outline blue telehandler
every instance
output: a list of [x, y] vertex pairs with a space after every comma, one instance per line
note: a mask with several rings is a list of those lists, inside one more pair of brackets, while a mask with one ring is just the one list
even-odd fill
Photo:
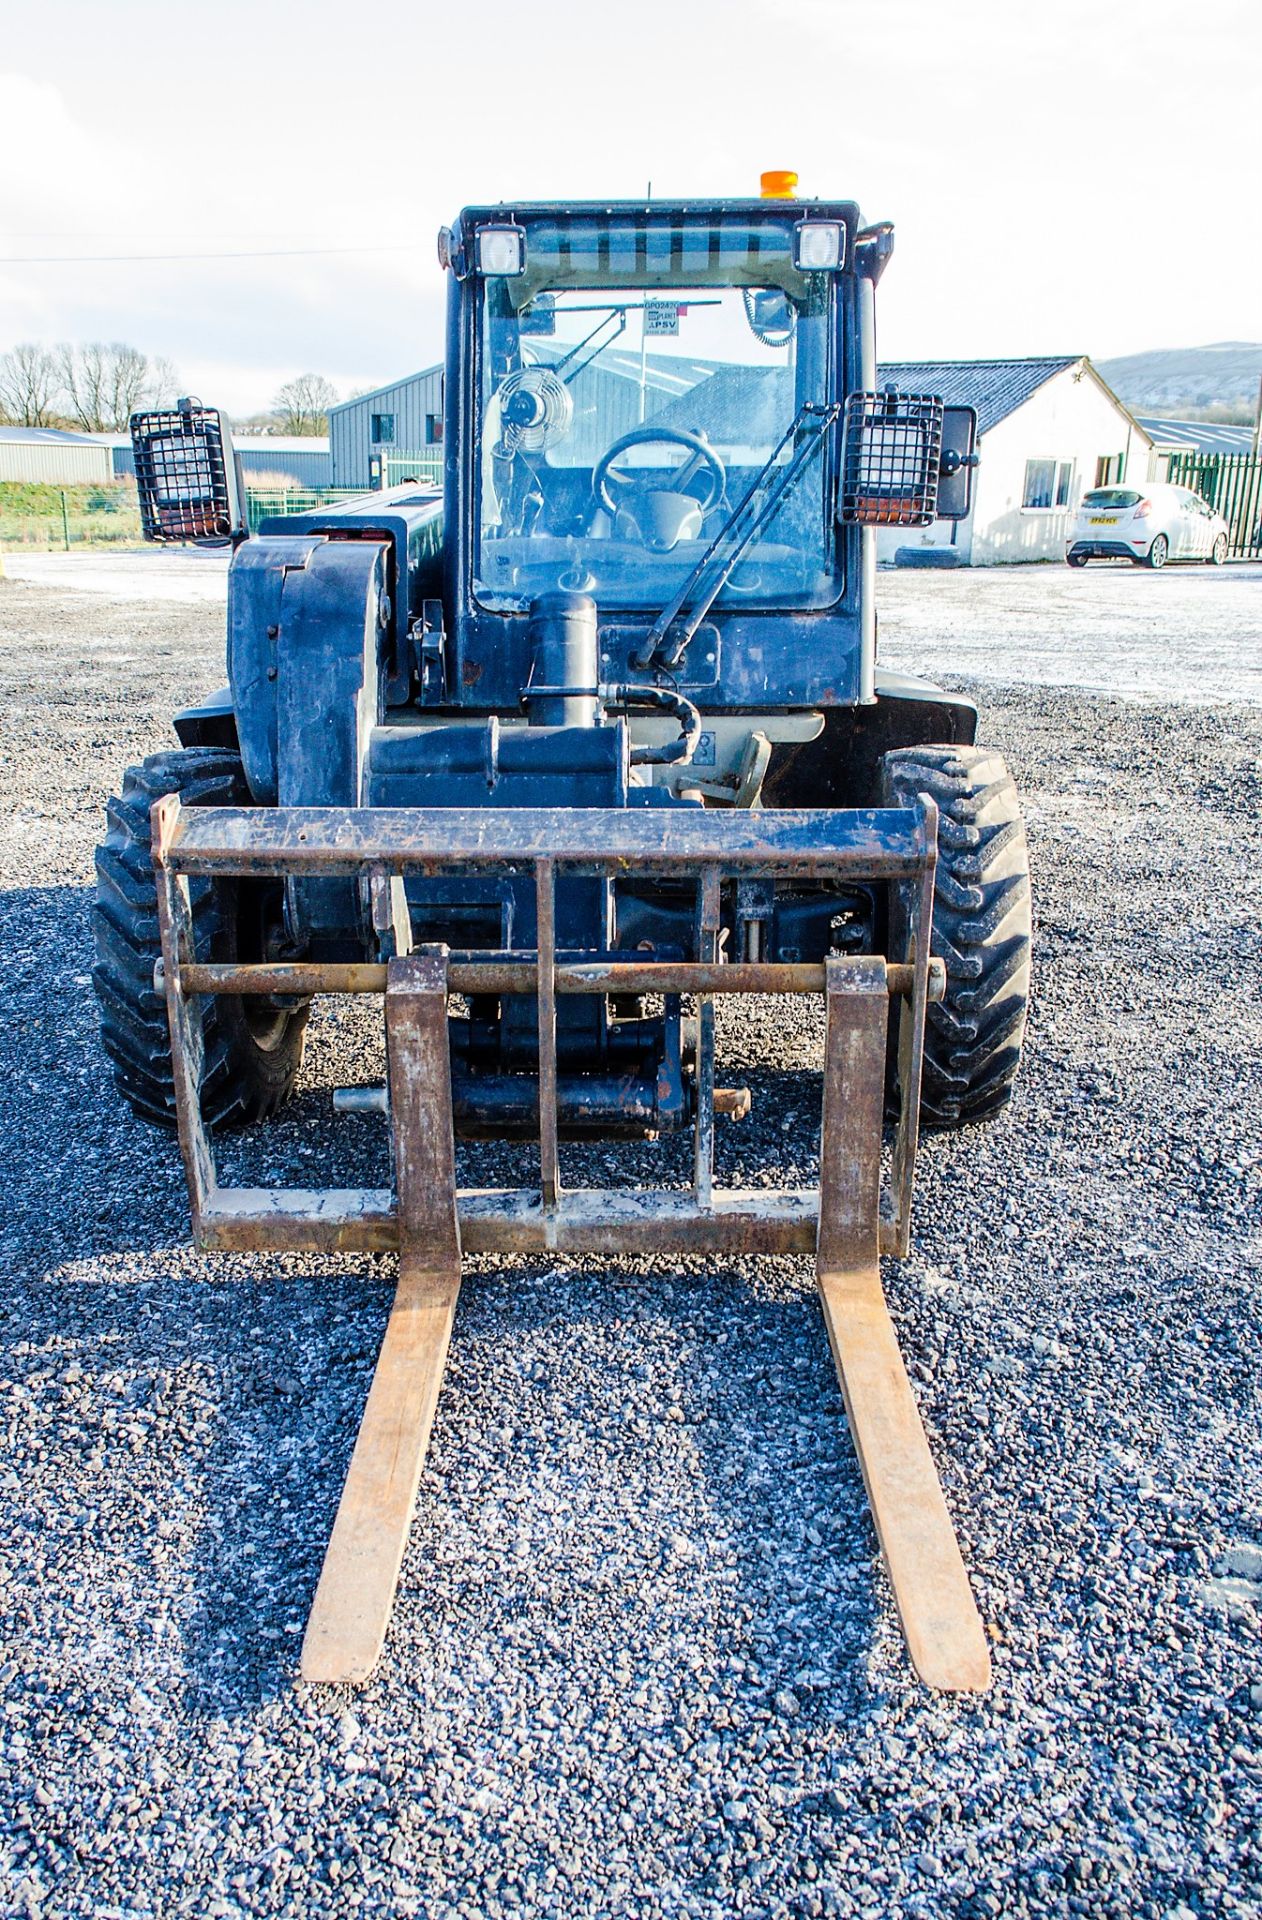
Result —
[[[778, 175], [759, 199], [467, 207], [438, 240], [448, 299], [441, 486], [419, 478], [248, 527], [227, 422], [194, 399], [132, 420], [145, 533], [155, 541], [229, 545], [226, 689], [175, 716], [179, 745], [128, 771], [97, 857], [96, 976], [105, 1049], [136, 1113], [178, 1128], [199, 1247], [398, 1251], [398, 1288], [306, 1634], [301, 1671], [311, 1681], [362, 1681], [383, 1648], [456, 1306], [462, 1254], [809, 1253], [881, 1544], [914, 1666], [929, 1685], [968, 1691], [989, 1684], [987, 1644], [884, 1301], [879, 1256], [906, 1254], [918, 1131], [990, 1118], [1009, 1100], [1020, 1054], [1029, 981], [1030, 907], [1025, 838], [1014, 788], [968, 700], [877, 664], [876, 533], [969, 513], [976, 423], [971, 410], [877, 384], [873, 301], [894, 237], [847, 201], [806, 200]], [[388, 1116], [393, 1184], [317, 1191], [220, 1185], [214, 1131], [273, 1114], [295, 1090], [311, 998], [325, 992], [384, 996], [387, 1084], [342, 1090], [337, 1104]], [[715, 1119], [746, 1112], [748, 1091], [716, 1085], [714, 999], [723, 994], [822, 994], [826, 1007], [819, 1182], [808, 1189], [735, 1189], [714, 1179]], [[564, 1183], [560, 1148], [567, 1139], [662, 1136], [691, 1133], [691, 1185], [599, 1190]], [[454, 1143], [462, 1136], [530, 1141], [534, 1174], [521, 1188], [460, 1189]]]

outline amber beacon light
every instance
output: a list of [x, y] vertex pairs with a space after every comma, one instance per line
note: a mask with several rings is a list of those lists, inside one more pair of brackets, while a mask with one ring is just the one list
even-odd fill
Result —
[[771, 170], [762, 172], [760, 179], [760, 196], [766, 199], [791, 199], [795, 197], [798, 185], [798, 174], [790, 170]]

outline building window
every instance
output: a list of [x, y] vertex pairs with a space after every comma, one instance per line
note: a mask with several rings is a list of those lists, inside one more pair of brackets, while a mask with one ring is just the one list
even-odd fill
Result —
[[1074, 471], [1072, 462], [1063, 462], [1058, 465], [1055, 501], [1057, 507], [1066, 507], [1070, 504]]
[[393, 444], [395, 439], [395, 416], [392, 412], [370, 415], [371, 431], [371, 440], [374, 445], [386, 445]]
[[443, 419], [441, 414], [426, 414], [426, 433], [425, 437], [427, 445], [441, 445], [443, 441]]
[[1048, 459], [1034, 459], [1026, 462], [1023, 498], [1023, 507], [1030, 509], [1046, 509], [1051, 507], [1056, 475], [1056, 462]]

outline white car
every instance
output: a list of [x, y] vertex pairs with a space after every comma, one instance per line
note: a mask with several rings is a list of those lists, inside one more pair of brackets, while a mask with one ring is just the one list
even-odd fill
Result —
[[1065, 541], [1068, 565], [1081, 568], [1092, 558], [1126, 558], [1158, 569], [1170, 561], [1198, 561], [1221, 566], [1227, 559], [1229, 540], [1226, 520], [1203, 499], [1187, 488], [1164, 483], [1120, 484], [1095, 488], [1084, 494]]

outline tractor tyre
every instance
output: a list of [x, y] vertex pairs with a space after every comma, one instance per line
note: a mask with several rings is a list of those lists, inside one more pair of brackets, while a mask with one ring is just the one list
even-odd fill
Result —
[[[154, 985], [154, 968], [161, 954], [156, 883], [151, 854], [150, 807], [163, 795], [176, 794], [184, 806], [239, 806], [253, 803], [238, 754], [217, 748], [194, 748], [156, 754], [125, 773], [122, 793], [107, 803], [107, 834], [96, 852], [96, 896], [93, 914], [96, 957], [93, 979], [100, 1009], [102, 1042], [119, 1088], [139, 1118], [167, 1127], [175, 1125], [175, 1091], [165, 996]], [[203, 997], [204, 1065], [200, 1089], [201, 1112], [208, 1128], [242, 1125], [272, 1114], [292, 1095], [301, 1064], [309, 1003], [234, 996]], [[199, 962], [255, 961], [270, 957], [269, 936], [282, 925], [279, 883], [195, 878], [189, 880], [193, 945]]]
[[[946, 998], [927, 1009], [920, 1113], [923, 1124], [944, 1129], [990, 1119], [1010, 1101], [1020, 1059], [1030, 987], [1031, 901], [1027, 844], [1016, 789], [1000, 754], [988, 749], [961, 745], [904, 749], [887, 754], [882, 761], [881, 788], [883, 803], [906, 807], [922, 792], [932, 797], [940, 809], [931, 950], [946, 962]], [[891, 1023], [892, 1086], [897, 1087], [896, 1023]]]

